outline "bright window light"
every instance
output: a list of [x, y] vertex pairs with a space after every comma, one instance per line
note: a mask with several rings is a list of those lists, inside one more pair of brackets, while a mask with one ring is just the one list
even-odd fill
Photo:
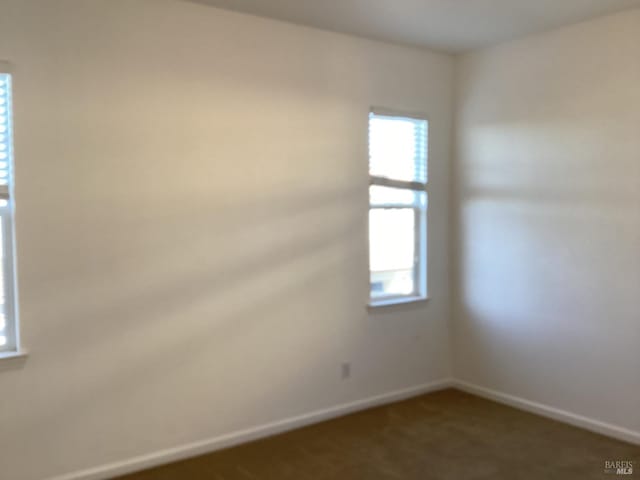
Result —
[[12, 157], [11, 74], [3, 72], [3, 64], [0, 62], [0, 268], [0, 354], [14, 351], [18, 351], [18, 328], [16, 316], [13, 246], [13, 217], [12, 178]]
[[410, 116], [383, 114], [372, 112], [369, 118], [369, 162], [370, 184], [369, 241], [370, 301], [371, 305], [410, 301], [426, 298], [426, 240], [428, 124], [426, 119]]

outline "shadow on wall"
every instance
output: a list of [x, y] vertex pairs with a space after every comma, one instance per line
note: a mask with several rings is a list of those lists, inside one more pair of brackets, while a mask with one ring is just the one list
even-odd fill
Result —
[[[638, 337], [607, 335], [603, 332], [631, 331], [637, 319], [637, 299], [640, 292], [640, 218], [636, 213], [639, 196], [634, 159], [620, 158], [621, 168], [612, 169], [610, 158], [591, 155], [563, 158], [557, 156], [574, 140], [571, 134], [542, 142], [549, 130], [562, 131], [562, 126], [518, 125], [480, 126], [469, 135], [469, 148], [474, 147], [473, 161], [463, 166], [459, 226], [459, 264], [457, 268], [461, 300], [456, 311], [458, 348], [465, 351], [458, 363], [466, 376], [496, 387], [519, 384], [522, 378], [529, 378], [532, 398], [536, 395], [535, 382], [545, 380], [558, 392], [575, 393], [576, 377], [565, 378], [561, 369], [553, 369], [552, 357], [561, 352], [566, 363], [602, 357], [602, 363], [612, 362], [607, 351], [632, 352]], [[621, 355], [620, 365], [627, 368], [634, 359], [631, 353]], [[602, 347], [593, 350], [596, 342]]]
[[[212, 365], [210, 371], [200, 371], [200, 382], [216, 381], [228, 388], [232, 384], [241, 391], [247, 389], [243, 386], [242, 363], [276, 361], [281, 349], [305, 351], [305, 362], [289, 370], [293, 377], [273, 377], [259, 405], [267, 409], [270, 396], [283, 396], [282, 390], [305, 382], [316, 360], [311, 354], [319, 348], [313, 324], [323, 322], [340, 309], [348, 311], [347, 298], [365, 298], [366, 278], [357, 284], [343, 280], [361, 263], [364, 232], [363, 215], [344, 206], [360, 196], [360, 192], [339, 191], [313, 195], [266, 200], [264, 204], [246, 202], [220, 211], [194, 210], [122, 225], [117, 237], [135, 239], [134, 246], [112, 244], [114, 251], [101, 253], [119, 258], [117, 263], [96, 262], [83, 271], [65, 278], [45, 279], [38, 290], [32, 292], [30, 317], [47, 319], [38, 335], [59, 352], [43, 368], [43, 375], [64, 374], [57, 389], [47, 392], [48, 408], [30, 411], [28, 417], [14, 416], [5, 428], [27, 430], [51, 423], [51, 432], [65, 431], [59, 423], [70, 412], [80, 419], [79, 411], [96, 409], [100, 402], [129, 397], [135, 403], [136, 393], [179, 371], [184, 364], [201, 360], [208, 350], [228, 365]], [[253, 396], [236, 398], [236, 408], [256, 410]], [[251, 349], [261, 343], [261, 334], [272, 344], [265, 350]], [[83, 371], [85, 362], [94, 366], [90, 375]], [[224, 371], [236, 368], [239, 378], [234, 378]], [[180, 392], [164, 393], [179, 402]], [[87, 377], [79, 389], [73, 379]], [[290, 336], [278, 337], [282, 329], [289, 329]], [[67, 325], [73, 325], [74, 332], [67, 331]]]

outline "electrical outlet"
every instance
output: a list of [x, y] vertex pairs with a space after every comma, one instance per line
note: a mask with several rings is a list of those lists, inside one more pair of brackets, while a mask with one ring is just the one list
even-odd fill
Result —
[[341, 364], [341, 376], [342, 380], [350, 378], [351, 374], [351, 363], [349, 362], [345, 362]]

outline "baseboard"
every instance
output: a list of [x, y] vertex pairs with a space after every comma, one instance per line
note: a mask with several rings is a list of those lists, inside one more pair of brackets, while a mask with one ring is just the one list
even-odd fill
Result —
[[640, 432], [631, 430], [623, 427], [607, 423], [576, 414], [550, 406], [487, 388], [460, 380], [455, 379], [452, 386], [457, 389], [478, 396], [485, 398], [520, 409], [601, 434], [627, 442], [640, 445]]
[[453, 387], [471, 394], [485, 398], [523, 410], [550, 418], [630, 443], [640, 445], [640, 432], [592, 419], [553, 407], [456, 379], [444, 379], [442, 380], [391, 392], [262, 425], [133, 458], [51, 478], [48, 480], [104, 480], [123, 475], [231, 447], [367, 409], [406, 399], [423, 394]]
[[104, 480], [200, 455], [267, 437], [359, 411], [399, 401], [423, 394], [449, 388], [454, 384], [451, 378], [442, 380], [395, 391], [285, 419], [188, 444], [117, 462], [112, 463], [89, 469], [50, 478], [50, 480]]

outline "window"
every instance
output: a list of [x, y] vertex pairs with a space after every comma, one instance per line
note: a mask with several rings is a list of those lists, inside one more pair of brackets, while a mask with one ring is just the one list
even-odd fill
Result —
[[12, 160], [11, 75], [6, 72], [0, 62], [0, 265], [0, 355], [18, 351], [18, 330], [16, 320], [14, 292], [13, 220], [12, 177]]
[[426, 263], [427, 251], [426, 236], [427, 224], [426, 220], [428, 196], [427, 189], [428, 121], [411, 115], [397, 115], [374, 111], [369, 115], [369, 174], [370, 178], [369, 239], [370, 303], [375, 306], [425, 299], [427, 295]]

